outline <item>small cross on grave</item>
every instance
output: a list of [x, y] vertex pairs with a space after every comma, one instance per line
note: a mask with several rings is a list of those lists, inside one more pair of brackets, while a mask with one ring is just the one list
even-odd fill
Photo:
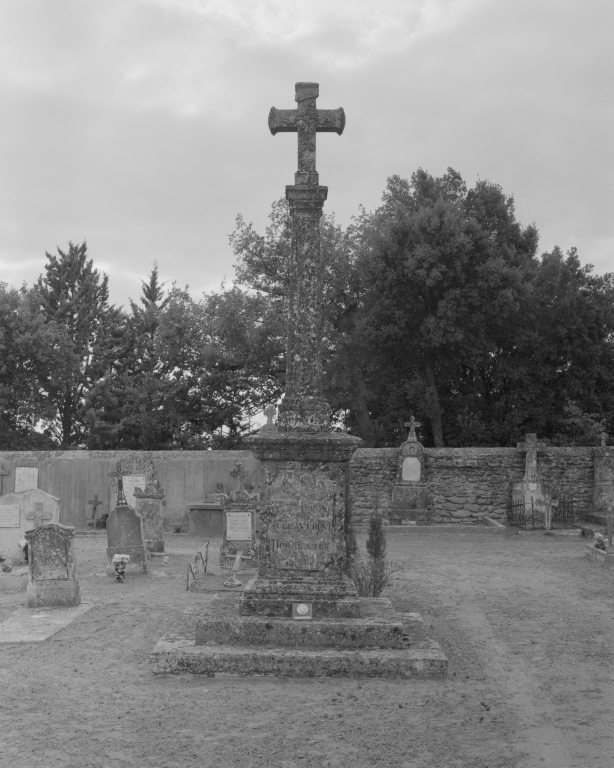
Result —
[[36, 527], [40, 527], [43, 520], [47, 520], [52, 518], [52, 514], [50, 512], [44, 513], [44, 506], [42, 502], [34, 502], [33, 510], [27, 511], [25, 515], [26, 519], [35, 520], [36, 522]]
[[404, 426], [409, 429], [409, 433], [407, 439], [408, 441], [412, 441], [417, 442], [416, 429], [417, 428], [421, 427], [421, 423], [416, 421], [412, 414], [409, 422], [405, 422]]
[[4, 469], [2, 464], [1, 466], [0, 464], [0, 495], [2, 495], [2, 478], [9, 475], [9, 471]]
[[94, 494], [94, 499], [87, 502], [88, 505], [92, 505], [92, 515], [91, 519], [94, 520], [97, 518], [97, 507], [103, 504], [102, 500], [98, 500], [98, 495]]
[[529, 433], [525, 435], [525, 442], [517, 445], [517, 449], [526, 453], [525, 462], [525, 470], [524, 481], [536, 485], [539, 481], [537, 470], [537, 458], [538, 450], [546, 446], [537, 440], [537, 435], [534, 433]]
[[230, 476], [238, 479], [241, 490], [244, 490], [243, 482], [244, 478], [248, 477], [250, 473], [248, 469], [240, 462], [236, 462], [234, 469], [229, 472]]
[[295, 183], [303, 185], [318, 185], [319, 179], [316, 169], [316, 132], [335, 132], [341, 136], [345, 126], [345, 114], [343, 109], [323, 110], [316, 108], [316, 100], [319, 95], [319, 85], [315, 83], [296, 83], [295, 90], [295, 99], [298, 109], [280, 110], [272, 107], [269, 114], [268, 121], [269, 129], [273, 135], [279, 132], [298, 132], [298, 171], [295, 175]]
[[267, 418], [267, 422], [261, 427], [260, 432], [277, 432], [277, 426], [273, 422], [273, 418], [275, 417], [277, 409], [275, 405], [268, 405], [264, 410], [264, 414]]
[[118, 461], [116, 465], [116, 471], [108, 474], [109, 477], [116, 477], [118, 486], [117, 502], [117, 506], [128, 506], [127, 501], [124, 494], [123, 487], [123, 477], [131, 474], [131, 472], [126, 470], [122, 470], [121, 465], [121, 461]]

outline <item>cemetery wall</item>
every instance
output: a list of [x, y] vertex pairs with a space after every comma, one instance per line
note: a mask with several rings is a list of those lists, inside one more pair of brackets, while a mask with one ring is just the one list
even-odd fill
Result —
[[[256, 489], [260, 483], [259, 463], [249, 451], [162, 451], [156, 452], [106, 451], [0, 452], [0, 468], [9, 473], [2, 478], [2, 495], [12, 493], [15, 486], [15, 467], [38, 467], [38, 487], [61, 499], [60, 524], [84, 527], [92, 515], [88, 501], [96, 494], [104, 502], [98, 513], [110, 511], [111, 478], [107, 475], [114, 471], [118, 460], [152, 460], [158, 475], [158, 481], [166, 492], [164, 514], [165, 528], [186, 524], [188, 504], [202, 499], [204, 493], [213, 493], [217, 482], [223, 482], [227, 493], [236, 488], [238, 483], [228, 474], [238, 459], [252, 472], [247, 483]], [[469, 522], [485, 515], [500, 519], [504, 517], [506, 504], [510, 495], [509, 484], [522, 479], [525, 465], [524, 454], [515, 448], [425, 448], [425, 479], [434, 522]], [[351, 492], [353, 520], [358, 529], [366, 526], [372, 513], [388, 517], [391, 506], [399, 452], [397, 448], [357, 449], [351, 463]], [[594, 448], [548, 448], [538, 451], [538, 471], [543, 482], [556, 483], [565, 491], [573, 495], [577, 513], [592, 511], [594, 476]]]
[[[441, 523], [475, 522], [479, 517], [488, 516], [498, 519], [505, 517], [506, 504], [510, 496], [510, 484], [523, 479], [525, 464], [524, 453], [514, 448], [425, 448], [425, 477], [429, 499], [429, 506], [434, 512], [433, 521]], [[359, 529], [366, 526], [371, 515], [375, 514], [387, 517], [392, 505], [392, 490], [395, 480], [399, 453], [397, 448], [357, 449], [351, 464], [351, 485], [352, 513], [355, 526]], [[572, 494], [577, 514], [591, 511], [594, 479], [594, 448], [549, 448], [539, 450], [537, 464], [541, 482], [558, 485], [562, 491]]]
[[107, 475], [115, 470], [117, 461], [152, 460], [160, 483], [166, 493], [164, 511], [165, 526], [182, 525], [187, 526], [187, 504], [203, 499], [203, 493], [214, 493], [216, 483], [223, 482], [226, 493], [235, 489], [239, 483], [228, 475], [237, 460], [243, 462], [250, 471], [249, 483], [255, 487], [260, 484], [259, 462], [247, 451], [70, 451], [18, 452], [0, 451], [0, 468], [9, 473], [2, 477], [2, 495], [14, 492], [16, 467], [38, 467], [38, 487], [61, 499], [60, 524], [85, 527], [91, 516], [91, 507], [88, 503], [96, 493], [103, 504], [98, 509], [98, 514], [110, 512], [111, 478]]

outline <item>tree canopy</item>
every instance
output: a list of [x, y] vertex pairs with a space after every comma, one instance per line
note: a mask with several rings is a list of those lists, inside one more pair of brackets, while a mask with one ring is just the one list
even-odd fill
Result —
[[[409, 179], [389, 178], [378, 209], [361, 211], [345, 229], [329, 214], [322, 216], [324, 392], [333, 410], [334, 427], [361, 436], [368, 446], [398, 445], [405, 436], [404, 424], [413, 413], [423, 425], [420, 438], [428, 446], [512, 445], [529, 430], [556, 444], [596, 444], [602, 431], [614, 431], [614, 275], [594, 275], [591, 265], [582, 265], [575, 249], [538, 254], [538, 229], [517, 222], [513, 198], [495, 184], [479, 180], [471, 189], [453, 168], [438, 178], [419, 168]], [[150, 450], [239, 446], [266, 405], [278, 402], [284, 390], [287, 278], [291, 244], [290, 212], [285, 199], [273, 202], [268, 226], [262, 234], [240, 216], [229, 239], [236, 258], [234, 282], [197, 299], [185, 288], [161, 284], [157, 263], [141, 286], [141, 294], [126, 310], [109, 305], [108, 277], [95, 269], [85, 242], [46, 255], [45, 272], [34, 286], [16, 289], [0, 283], [0, 447], [7, 450], [51, 447]]]

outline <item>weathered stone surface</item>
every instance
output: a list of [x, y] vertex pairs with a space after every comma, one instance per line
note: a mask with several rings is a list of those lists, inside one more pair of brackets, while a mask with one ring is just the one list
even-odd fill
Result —
[[60, 515], [60, 499], [39, 489], [32, 489], [6, 495], [0, 497], [0, 554], [15, 565], [26, 564], [23, 552], [18, 543], [24, 540], [26, 532], [35, 528], [41, 523], [58, 523]]
[[121, 506], [113, 509], [108, 519], [106, 528], [108, 545], [107, 552], [108, 563], [107, 568], [107, 575], [114, 576], [115, 570], [112, 561], [114, 555], [119, 554], [130, 555], [130, 561], [126, 567], [126, 573], [148, 573], [148, 557], [146, 548], [144, 543], [142, 518], [130, 506]]
[[80, 604], [79, 584], [76, 579], [76, 562], [74, 554], [74, 528], [56, 524], [47, 524], [26, 532], [25, 536], [28, 543], [29, 566], [29, 576], [27, 588], [28, 607], [32, 608], [56, 606], [76, 606]]
[[[255, 515], [258, 503], [258, 495], [249, 493], [243, 486], [244, 479], [249, 475], [249, 471], [245, 468], [241, 462], [237, 462], [234, 469], [230, 471], [231, 476], [237, 478], [240, 486], [227, 495], [223, 494], [221, 498], [224, 510], [224, 532], [223, 539], [220, 549], [220, 566], [231, 567], [238, 552], [242, 553], [240, 569], [253, 568], [256, 555], [255, 548]], [[273, 433], [275, 430], [266, 430]]]
[[317, 620], [299, 621], [278, 617], [238, 616], [239, 599], [235, 594], [217, 595], [197, 622], [196, 644], [295, 646], [299, 647], [334, 647], [359, 648], [374, 647], [403, 648], [406, 644], [402, 621], [392, 607], [390, 601], [384, 598], [360, 598], [360, 618], [322, 618]]
[[133, 490], [134, 505], [135, 511], [142, 517], [144, 542], [149, 552], [164, 552], [163, 521], [163, 506], [165, 495], [164, 489], [158, 483], [156, 471], [151, 461], [147, 471], [145, 488], [137, 487]]

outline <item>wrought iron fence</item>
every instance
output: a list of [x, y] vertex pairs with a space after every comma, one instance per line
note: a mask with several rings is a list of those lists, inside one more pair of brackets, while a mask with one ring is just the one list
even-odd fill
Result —
[[562, 495], [558, 500], [558, 505], [553, 504], [552, 523], [554, 525], [558, 525], [567, 528], [575, 527], [575, 517], [573, 497], [569, 495]]
[[[530, 507], [523, 501], [507, 503], [507, 522], [509, 526], [515, 526], [525, 529], [529, 527], [533, 529], [546, 528], [546, 510], [538, 509], [532, 497]], [[570, 528], [575, 527], [575, 517], [573, 497], [569, 495], [562, 495], [551, 504], [551, 527], [559, 527]]]

